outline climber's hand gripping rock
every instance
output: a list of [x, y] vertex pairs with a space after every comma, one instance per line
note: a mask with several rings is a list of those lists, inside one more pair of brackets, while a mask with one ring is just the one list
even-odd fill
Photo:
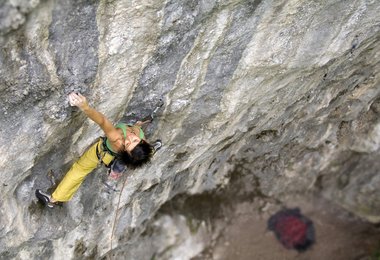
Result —
[[70, 93], [68, 97], [71, 106], [75, 106], [79, 108], [83, 111], [84, 110], [89, 107], [87, 100], [83, 95], [79, 93], [75, 93], [73, 92], [74, 93]]

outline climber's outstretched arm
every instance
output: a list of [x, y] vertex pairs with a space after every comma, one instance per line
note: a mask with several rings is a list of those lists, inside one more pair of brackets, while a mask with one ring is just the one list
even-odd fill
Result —
[[112, 141], [110, 142], [120, 139], [120, 135], [116, 128], [113, 125], [110, 120], [107, 119], [104, 115], [93, 108], [89, 106], [86, 97], [85, 97], [79, 93], [73, 93], [69, 94], [69, 100], [71, 105], [76, 106], [82, 110], [88, 117], [100, 126], [105, 133], [107, 137]]

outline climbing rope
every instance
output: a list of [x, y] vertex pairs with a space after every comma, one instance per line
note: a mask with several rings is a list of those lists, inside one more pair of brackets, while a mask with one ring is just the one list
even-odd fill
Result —
[[113, 243], [113, 239], [115, 231], [116, 223], [119, 209], [121, 198], [121, 196], [123, 192], [125, 185], [128, 179], [127, 177], [123, 183], [122, 190], [121, 188], [120, 192], [116, 209], [115, 214], [114, 220], [113, 222], [111, 234], [110, 241], [110, 250], [111, 254], [110, 255], [110, 259], [112, 260], [112, 255]]

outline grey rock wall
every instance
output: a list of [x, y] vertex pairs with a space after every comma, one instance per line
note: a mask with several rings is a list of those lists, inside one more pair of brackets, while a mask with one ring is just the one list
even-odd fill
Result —
[[[0, 7], [0, 94], [1, 98], [0, 137], [1, 194], [0, 199], [0, 258], [37, 259], [82, 259], [86, 257], [100, 258], [115, 251], [120, 256], [128, 254], [139, 259], [148, 259], [163, 247], [155, 244], [149, 250], [137, 247], [136, 242], [161, 206], [178, 194], [196, 194], [228, 186], [231, 178], [238, 175], [255, 188], [255, 194], [279, 200], [286, 194], [314, 191], [360, 217], [374, 223], [380, 222], [379, 177], [380, 116], [379, 57], [380, 3], [369, 0], [343, 1], [334, 0], [314, 1], [251, 1], [247, 0], [213, 1], [192, 0], [182, 1], [20, 1], [3, 1]], [[156, 121], [146, 130], [150, 139], [161, 138], [165, 144], [151, 164], [140, 170], [130, 172], [118, 184], [119, 192], [111, 192], [103, 183], [106, 171], [103, 167], [90, 175], [72, 201], [51, 211], [37, 205], [34, 195], [35, 188], [52, 190], [50, 171], [58, 181], [72, 163], [102, 131], [67, 103], [67, 93], [79, 91], [85, 94], [93, 106], [113, 120], [135, 120], [147, 114], [161, 98], [166, 102]], [[206, 241], [199, 240], [189, 252], [195, 255]], [[155, 234], [150, 239], [165, 237], [165, 233]], [[179, 218], [172, 221], [183, 224], [183, 219]]]

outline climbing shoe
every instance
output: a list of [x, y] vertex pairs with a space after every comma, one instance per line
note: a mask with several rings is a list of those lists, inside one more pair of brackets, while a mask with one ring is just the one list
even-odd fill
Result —
[[125, 171], [127, 166], [120, 161], [121, 160], [115, 159], [112, 163], [110, 167], [109, 168], [108, 173], [108, 177], [116, 180], [120, 178]]
[[43, 203], [46, 206], [50, 208], [53, 208], [55, 204], [56, 203], [51, 202], [51, 196], [38, 189], [35, 192], [35, 194], [39, 201]]
[[154, 153], [158, 151], [162, 146], [162, 141], [158, 139], [152, 144], [153, 150], [154, 148]]

